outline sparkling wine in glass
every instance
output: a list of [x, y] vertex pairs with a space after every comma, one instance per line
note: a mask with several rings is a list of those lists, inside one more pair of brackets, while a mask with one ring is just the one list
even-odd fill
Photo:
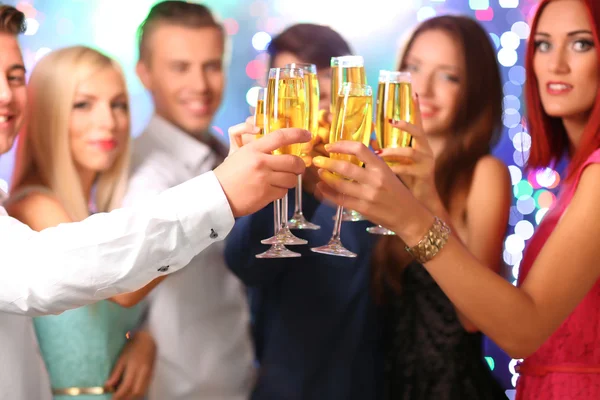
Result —
[[[377, 138], [379, 143], [382, 148], [387, 148], [410, 147], [412, 144], [412, 136], [407, 132], [391, 125], [389, 120], [399, 120], [414, 123], [414, 104], [412, 100], [412, 95], [411, 76], [409, 72], [389, 71], [381, 70], [379, 76], [376, 110], [376, 122], [375, 120]], [[383, 235], [394, 235], [394, 232], [380, 225], [367, 228], [368, 233]], [[392, 160], [386, 160], [388, 165], [392, 165], [396, 162]]]
[[[298, 63], [292, 63], [285, 66], [287, 68], [298, 68], [304, 71], [305, 86], [306, 90], [308, 105], [308, 111], [307, 115], [308, 121], [308, 130], [311, 132], [313, 140], [318, 136], [319, 120], [318, 122], [319, 112], [319, 103], [320, 99], [319, 84], [317, 76], [317, 68], [314, 64]], [[317, 230], [321, 227], [308, 221], [307, 221], [303, 213], [302, 204], [302, 175], [299, 175], [297, 185], [295, 192], [295, 209], [292, 217], [288, 222], [289, 229], [304, 229]], [[303, 153], [302, 156], [308, 155]]]
[[[330, 108], [333, 115], [335, 112], [335, 100], [340, 88], [343, 83], [350, 82], [362, 84], [367, 84], [366, 74], [364, 66], [364, 60], [362, 56], [343, 56], [339, 57], [333, 57], [330, 62], [331, 70], [331, 101]], [[359, 221], [364, 220], [364, 217], [359, 213], [353, 210], [345, 210], [344, 208], [342, 216], [342, 221]], [[332, 118], [335, 119], [335, 114]]]
[[[303, 70], [296, 68], [272, 68], [269, 72], [265, 109], [264, 130], [266, 135], [283, 128], [295, 128], [308, 129], [308, 104]], [[281, 215], [279, 227], [274, 236], [260, 242], [266, 244], [300, 245], [308, 242], [292, 234], [287, 224], [288, 216], [288, 198], [286, 193], [281, 202]], [[287, 154], [300, 156], [305, 143], [296, 143], [284, 146], [274, 151], [274, 154]]]

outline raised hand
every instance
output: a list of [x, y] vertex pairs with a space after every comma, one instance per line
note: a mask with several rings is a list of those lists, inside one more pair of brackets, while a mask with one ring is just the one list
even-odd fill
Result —
[[215, 173], [225, 193], [234, 216], [238, 217], [256, 212], [271, 202], [284, 196], [288, 189], [295, 187], [297, 182], [297, 175], [302, 174], [305, 169], [304, 161], [299, 157], [288, 155], [271, 155], [272, 151], [284, 146], [296, 143], [308, 143], [312, 137], [307, 130], [292, 128], [286, 128], [271, 133], [240, 148], [229, 156], [220, 166], [215, 169]]

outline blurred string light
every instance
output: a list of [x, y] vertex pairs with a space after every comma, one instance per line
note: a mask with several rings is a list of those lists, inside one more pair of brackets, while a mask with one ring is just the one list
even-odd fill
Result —
[[40, 24], [36, 19], [32, 18], [26, 18], [25, 22], [26, 24], [26, 29], [24, 33], [24, 35], [29, 36], [35, 35], [37, 32], [40, 26]]
[[437, 14], [436, 10], [432, 7], [431, 7], [425, 6], [427, 7], [422, 7], [418, 10], [417, 15], [417, 20], [420, 22], [424, 21], [424, 20], [432, 18], [436, 16]]
[[268, 46], [272, 39], [270, 35], [266, 32], [260, 31], [255, 34], [252, 38], [252, 44], [255, 49], [260, 51], [265, 50], [266, 50]]
[[486, 10], [490, 7], [489, 0], [469, 0], [469, 7], [473, 10]]
[[248, 104], [252, 107], [256, 107], [257, 100], [258, 94], [258, 90], [262, 87], [258, 86], [256, 86], [249, 89], [246, 94], [246, 100]]
[[500, 7], [505, 8], [514, 8], [518, 7], [519, 4], [519, 0], [499, 0], [499, 3]]

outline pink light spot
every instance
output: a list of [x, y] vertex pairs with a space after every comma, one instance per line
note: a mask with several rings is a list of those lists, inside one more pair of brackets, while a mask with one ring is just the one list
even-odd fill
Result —
[[234, 19], [232, 18], [228, 18], [223, 21], [223, 24], [225, 28], [226, 33], [231, 36], [237, 34], [239, 30], [239, 26], [238, 22]]
[[215, 125], [216, 126], [212, 126], [212, 130], [218, 133], [219, 135], [223, 137], [225, 136], [223, 130], [219, 127]]
[[485, 10], [476, 10], [475, 15], [476, 15], [476, 19], [480, 21], [489, 21], [493, 20], [494, 16], [493, 8], [489, 7]]
[[258, 79], [266, 73], [266, 68], [265, 63], [257, 60], [252, 60], [247, 64], [246, 69], [246, 73], [248, 77], [255, 80]]

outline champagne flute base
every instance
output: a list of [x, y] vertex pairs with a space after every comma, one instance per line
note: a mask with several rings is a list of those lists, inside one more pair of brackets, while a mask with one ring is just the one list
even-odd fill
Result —
[[320, 226], [307, 221], [302, 213], [295, 213], [292, 217], [288, 222], [288, 229], [313, 230], [319, 230]]
[[297, 237], [291, 233], [291, 232], [287, 227], [279, 230], [279, 232], [274, 236], [270, 238], [261, 241], [262, 244], [273, 245], [278, 245], [276, 244], [285, 245], [304, 245], [308, 243], [308, 241]]
[[294, 258], [301, 257], [301, 254], [292, 251], [288, 249], [283, 245], [279, 244], [274, 244], [276, 245], [272, 245], [270, 249], [262, 253], [256, 255], [255, 257], [260, 259], [271, 258]]
[[339, 239], [331, 239], [327, 245], [322, 246], [314, 248], [311, 248], [311, 251], [322, 254], [352, 258], [358, 257], [356, 256], [358, 255], [350, 251], [344, 247]]
[[[366, 218], [356, 211], [352, 210], [348, 210], [344, 209], [342, 216], [342, 221], [347, 221], [354, 222], [366, 220]], [[335, 220], [335, 216], [331, 219]]]
[[366, 229], [367, 232], [371, 234], [388, 236], [395, 235], [395, 232], [392, 231], [380, 225], [378, 226], [373, 226]]

